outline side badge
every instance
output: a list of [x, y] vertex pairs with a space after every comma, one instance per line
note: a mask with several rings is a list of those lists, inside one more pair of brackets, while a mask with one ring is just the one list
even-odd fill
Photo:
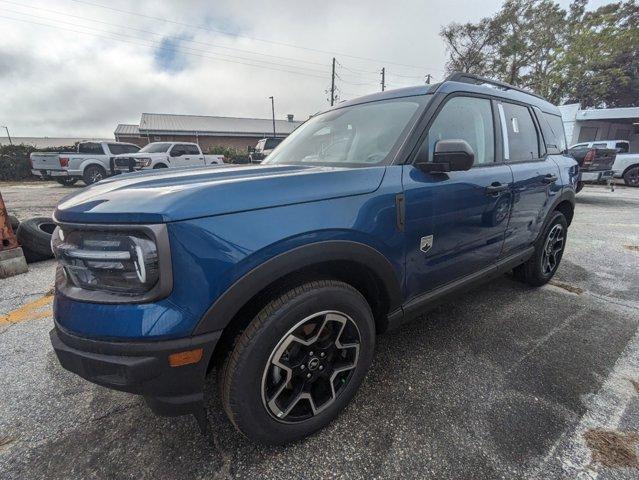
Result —
[[431, 248], [433, 244], [433, 235], [429, 235], [421, 238], [420, 243], [420, 250], [425, 253], [429, 251]]

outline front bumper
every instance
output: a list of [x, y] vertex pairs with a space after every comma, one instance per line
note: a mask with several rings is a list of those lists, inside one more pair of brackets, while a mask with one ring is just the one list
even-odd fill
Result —
[[[144, 396], [147, 403], [156, 414], [167, 416], [194, 414], [202, 427], [204, 420], [204, 400], [203, 389], [210, 358], [221, 335], [221, 331], [175, 340], [148, 342], [130, 342], [100, 341], [74, 335], [57, 325], [50, 333], [51, 342], [62, 367], [94, 383], [107, 387]], [[198, 349], [203, 348], [202, 358], [196, 363], [177, 367], [170, 366], [168, 356], [173, 353]]]
[[614, 173], [611, 169], [606, 171], [581, 171], [581, 181], [592, 182], [604, 182], [612, 178]]

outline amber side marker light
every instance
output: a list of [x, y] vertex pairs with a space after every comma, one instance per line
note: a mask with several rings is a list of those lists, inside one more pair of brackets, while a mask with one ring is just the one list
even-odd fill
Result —
[[203, 355], [203, 349], [201, 348], [192, 350], [186, 351], [170, 354], [168, 358], [169, 360], [169, 365], [172, 367], [177, 367], [197, 363], [202, 359]]

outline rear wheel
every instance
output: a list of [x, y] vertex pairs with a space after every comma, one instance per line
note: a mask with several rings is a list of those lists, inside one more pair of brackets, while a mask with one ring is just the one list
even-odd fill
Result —
[[630, 168], [624, 173], [623, 178], [626, 185], [632, 187], [639, 187], [639, 166], [635, 166]]
[[83, 180], [86, 185], [90, 185], [99, 181], [106, 177], [106, 170], [102, 167], [98, 165], [90, 165], [85, 168], [83, 175]]
[[374, 321], [369, 305], [359, 292], [349, 285], [340, 281], [322, 280], [307, 283], [292, 289], [270, 302], [253, 320], [237, 340], [220, 373], [220, 387], [223, 406], [228, 416], [237, 429], [252, 440], [272, 444], [285, 443], [300, 439], [327, 425], [351, 400], [368, 370], [372, 361], [374, 346]]
[[566, 243], [568, 225], [565, 216], [560, 212], [554, 211], [550, 220], [536, 244], [534, 254], [528, 261], [514, 269], [514, 275], [518, 279], [533, 286], [541, 286], [548, 282], [554, 275], [559, 266]]
[[64, 186], [71, 186], [75, 184], [78, 180], [77, 178], [71, 177], [62, 177], [60, 178], [56, 178], [56, 182]]
[[152, 168], [155, 169], [168, 168], [167, 165], [160, 163], [158, 164], [157, 164]]

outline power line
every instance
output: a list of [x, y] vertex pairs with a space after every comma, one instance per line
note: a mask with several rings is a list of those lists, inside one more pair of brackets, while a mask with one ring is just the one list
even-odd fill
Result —
[[[144, 33], [166, 38], [163, 34], [147, 30], [136, 28], [126, 25], [126, 26], [94, 19], [87, 17], [80, 16], [45, 8], [32, 6], [8, 0], [0, 0], [0, 2], [15, 5], [24, 8], [47, 12], [62, 16], [91, 22]], [[224, 45], [219, 45], [208, 42], [204, 42], [190, 39], [184, 39], [185, 42], [207, 46], [214, 48], [218, 48], [236, 51], [249, 54], [280, 59], [288, 61], [305, 63], [324, 67], [325, 63], [295, 58], [280, 56], [254, 51], [236, 48]], [[33, 15], [18, 11], [6, 10], [11, 13], [29, 16], [36, 18], [43, 19], [70, 24], [76, 26], [76, 24], [55, 19]]]
[[[326, 75], [317, 75], [310, 73], [299, 71], [275, 68], [264, 65], [243, 62], [225, 58], [214, 57], [209, 55], [204, 55], [165, 46], [160, 43], [144, 39], [138, 39], [146, 42], [150, 42], [150, 45], [144, 43], [134, 42], [113, 36], [106, 36], [84, 31], [65, 28], [63, 32], [70, 32], [116, 41], [123, 43], [177, 53], [203, 58], [253, 67], [266, 69], [310, 77], [325, 79]], [[0, 15], [0, 17], [8, 20], [47, 27], [60, 30], [59, 26]], [[285, 67], [292, 67], [288, 65], [281, 65]]]
[[81, 0], [69, 0], [74, 2], [109, 10], [124, 14], [137, 16], [168, 23], [220, 33], [239, 38], [243, 38], [266, 43], [321, 53], [357, 59], [361, 60], [401, 66], [423, 70], [427, 69], [427, 67], [401, 63], [361, 56], [324, 50], [310, 47], [306, 47], [288, 43], [254, 37], [211, 27], [186, 23], [155, 16], [120, 9], [97, 3]]

